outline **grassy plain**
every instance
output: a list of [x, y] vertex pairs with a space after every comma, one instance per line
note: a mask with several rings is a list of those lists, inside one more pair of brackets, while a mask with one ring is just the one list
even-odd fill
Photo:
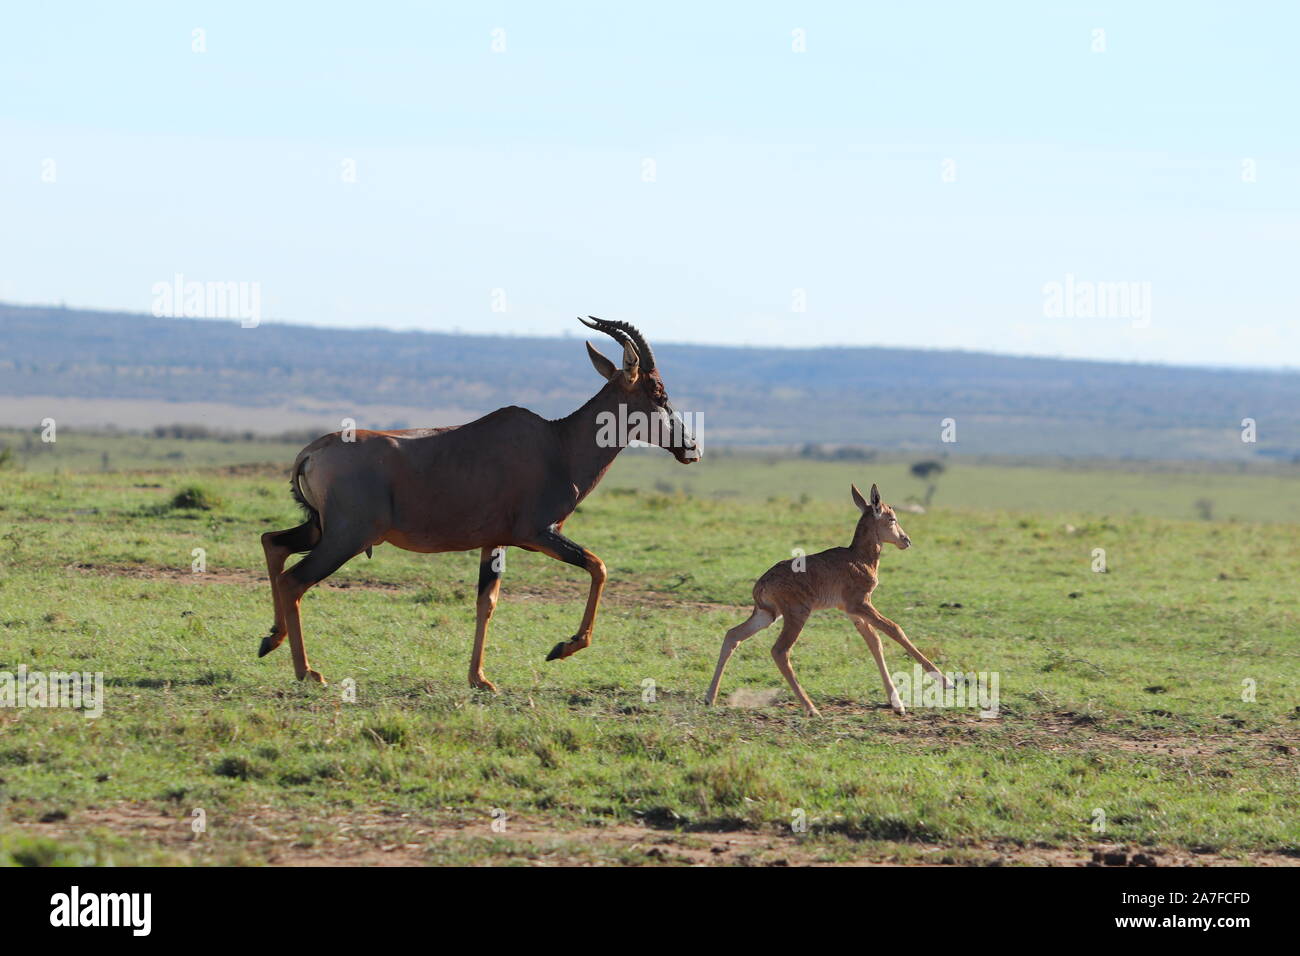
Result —
[[[561, 663], [542, 659], [580, 620], [586, 575], [538, 556], [511, 550], [485, 668], [501, 695], [470, 691], [465, 680], [473, 623], [477, 555], [416, 556], [385, 547], [353, 562], [303, 602], [307, 648], [329, 687], [296, 684], [285, 648], [259, 661], [255, 651], [272, 618], [258, 535], [297, 522], [281, 466], [102, 472], [38, 468], [0, 471], [0, 670], [103, 672], [105, 713], [95, 720], [69, 710], [0, 708], [0, 860], [21, 863], [995, 862], [1070, 863], [1118, 846], [1165, 863], [1244, 861], [1279, 865], [1299, 860], [1300, 619], [1293, 585], [1300, 573], [1300, 483], [1286, 475], [949, 463], [927, 513], [901, 516], [916, 548], [885, 554], [876, 604], [945, 670], [999, 674], [1000, 716], [986, 720], [971, 708], [915, 708], [903, 719], [889, 712], [872, 660], [847, 619], [828, 611], [814, 616], [794, 652], [795, 669], [825, 716], [802, 717], [767, 654], [777, 628], [757, 635], [733, 657], [717, 709], [700, 703], [724, 630], [746, 616], [752, 580], [778, 559], [847, 542], [855, 518], [846, 484], [878, 481], [888, 501], [925, 494], [904, 461], [840, 463], [721, 457], [684, 470], [663, 455], [626, 454], [565, 530], [605, 559], [612, 579], [592, 647]], [[176, 492], [199, 484], [215, 504], [209, 511], [172, 506]], [[910, 661], [892, 644], [885, 651], [893, 671], [910, 671]], [[204, 549], [207, 571], [193, 574], [194, 548]], [[1107, 573], [1093, 571], [1096, 548], [1105, 549]]]

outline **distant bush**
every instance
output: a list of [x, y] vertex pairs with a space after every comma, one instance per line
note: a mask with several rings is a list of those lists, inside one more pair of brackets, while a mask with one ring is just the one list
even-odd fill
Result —
[[863, 446], [849, 445], [830, 446], [814, 443], [806, 443], [799, 449], [799, 456], [808, 459], [827, 461], [870, 461], [876, 457], [876, 450]]
[[265, 775], [265, 768], [259, 763], [247, 757], [240, 755], [224, 757], [213, 766], [212, 772], [218, 776], [242, 780], [256, 779]]
[[911, 474], [915, 477], [928, 483], [925, 496], [923, 500], [923, 506], [928, 509], [932, 503], [937, 487], [932, 479], [945, 472], [945, 467], [942, 462], [934, 460], [924, 460], [913, 464], [910, 469]]
[[193, 440], [206, 439], [212, 436], [212, 431], [205, 426], [197, 425], [172, 424], [155, 426], [152, 430], [152, 437], [161, 439], [172, 438], [172, 439]]
[[[169, 425], [159, 425], [152, 428], [147, 434], [156, 439], [168, 439], [190, 441], [206, 440], [224, 443], [255, 442], [306, 444], [314, 440], [327, 432], [326, 428], [295, 429], [273, 434], [262, 434], [251, 431], [218, 430], [197, 424], [174, 423]], [[398, 424], [391, 427], [405, 427]]]
[[189, 485], [178, 490], [171, 500], [170, 504], [172, 509], [199, 510], [209, 511], [220, 506], [222, 502], [220, 498], [207, 489], [197, 485]]
[[84, 852], [45, 837], [30, 837], [26, 835], [9, 835], [0, 841], [0, 866], [46, 867], [60, 865], [83, 866], [91, 864]]

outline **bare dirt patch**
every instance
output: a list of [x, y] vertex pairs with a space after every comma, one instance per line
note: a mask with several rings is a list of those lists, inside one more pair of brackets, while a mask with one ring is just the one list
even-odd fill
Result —
[[[194, 573], [188, 568], [168, 568], [149, 565], [133, 565], [79, 562], [68, 566], [69, 570], [81, 573], [198, 585], [209, 584], [230, 584], [269, 587], [266, 572], [235, 568], [213, 568], [201, 573]], [[602, 604], [622, 607], [675, 608], [745, 614], [750, 607], [710, 602], [683, 600], [657, 592], [650, 592], [627, 582], [612, 580], [607, 583], [602, 596]], [[587, 581], [557, 578], [544, 584], [512, 583], [502, 588], [502, 600], [530, 600], [550, 602], [580, 602], [586, 600], [588, 589]], [[371, 578], [327, 579], [316, 586], [329, 590], [393, 592], [407, 591], [416, 592], [417, 587]]]
[[[81, 573], [198, 585], [211, 584], [231, 584], [268, 587], [268, 578], [265, 572], [260, 573], [244, 569], [210, 569], [201, 573], [195, 573], [188, 569], [168, 568], [146, 565], [98, 564], [82, 562], [68, 566], [69, 570]], [[398, 591], [406, 589], [402, 585], [372, 581], [356, 582], [348, 580], [333, 582], [328, 579], [317, 586], [334, 590]]]
[[1242, 858], [1155, 847], [1133, 847], [1104, 844], [1057, 847], [978, 843], [955, 847], [926, 844], [820, 842], [815, 832], [806, 837], [772, 831], [734, 830], [681, 832], [631, 824], [578, 827], [553, 826], [539, 819], [510, 818], [498, 833], [487, 819], [440, 821], [400, 812], [360, 812], [326, 815], [295, 815], [270, 806], [253, 807], [241, 813], [212, 817], [203, 834], [194, 834], [190, 816], [170, 816], [144, 805], [127, 804], [77, 811], [65, 819], [11, 825], [30, 834], [75, 842], [116, 837], [139, 849], [161, 852], [176, 863], [260, 863], [282, 866], [418, 866], [441, 862], [489, 864], [506, 861], [531, 865], [644, 865], [737, 866], [1022, 865], [1055, 866], [1214, 866], [1223, 865], [1300, 866], [1298, 858], [1276, 853], [1253, 853]]
[[[1251, 762], [1270, 765], [1285, 773], [1295, 773], [1300, 766], [1300, 750], [1283, 731], [1198, 733], [1151, 730], [1116, 731], [1098, 727], [1070, 712], [1051, 712], [1007, 721], [997, 718], [982, 718], [975, 711], [915, 709], [900, 717], [894, 716], [886, 703], [831, 698], [818, 700], [821, 721], [852, 723], [854, 718], [885, 714], [886, 722], [872, 724], [872, 734], [887, 735], [908, 746], [949, 747], [956, 743], [976, 745], [993, 740], [1001, 747], [1030, 747], [1039, 751], [1064, 754], [1094, 751], [1111, 751], [1182, 760], [1190, 777], [1201, 775], [1229, 777], [1233, 774], [1216, 759], [1232, 751], [1249, 754]], [[807, 721], [795, 700], [781, 688], [743, 688], [730, 694], [720, 706], [742, 712], [757, 727], [801, 723]]]

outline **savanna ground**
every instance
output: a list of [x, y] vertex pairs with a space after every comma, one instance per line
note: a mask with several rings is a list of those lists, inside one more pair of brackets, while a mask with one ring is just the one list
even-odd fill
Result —
[[[182, 442], [139, 470], [102, 471], [50, 468], [51, 458], [0, 472], [0, 671], [102, 671], [106, 696], [102, 718], [56, 709], [0, 708], [0, 860], [19, 863], [410, 864], [453, 863], [1086, 863], [1098, 852], [1113, 862], [1292, 864], [1300, 860], [1300, 624], [1294, 589], [1300, 570], [1300, 480], [1291, 475], [948, 463], [928, 513], [900, 515], [916, 547], [884, 554], [877, 602], [943, 670], [999, 674], [1000, 715], [985, 720], [973, 708], [913, 708], [905, 718], [891, 713], [868, 650], [842, 614], [816, 614], [794, 650], [795, 669], [824, 716], [802, 717], [767, 653], [778, 626], [745, 643], [730, 663], [719, 708], [701, 704], [724, 630], [746, 617], [753, 578], [797, 547], [810, 552], [848, 541], [855, 518], [847, 484], [878, 482], [889, 502], [926, 493], [903, 461], [835, 463], [721, 457], [684, 469], [660, 453], [627, 453], [565, 530], [605, 559], [611, 578], [592, 647], [563, 662], [544, 663], [546, 651], [577, 628], [587, 576], [539, 556], [510, 550], [485, 668], [502, 693], [471, 691], [465, 681], [474, 621], [477, 554], [411, 555], [386, 546], [351, 563], [303, 601], [307, 650], [329, 687], [294, 682], [287, 647], [256, 659], [272, 617], [259, 534], [298, 522], [280, 466], [229, 466], [230, 448], [205, 449], [204, 468], [173, 456]], [[886, 641], [890, 670], [910, 673], [911, 660]], [[194, 548], [206, 551], [206, 572], [193, 574]], [[81, 469], [107, 464], [83, 449]], [[1094, 571], [1096, 548], [1105, 549], [1106, 573]], [[111, 466], [133, 468], [125, 450]]]

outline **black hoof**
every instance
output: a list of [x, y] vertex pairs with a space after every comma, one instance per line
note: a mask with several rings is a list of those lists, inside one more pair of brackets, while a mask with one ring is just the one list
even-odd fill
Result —
[[282, 641], [275, 639], [274, 635], [269, 635], [263, 638], [258, 653], [259, 658], [263, 657], [278, 647]]
[[546, 657], [546, 661], [550, 661], [560, 659], [565, 656], [563, 652], [565, 647], [568, 642], [561, 642], [556, 645]]

